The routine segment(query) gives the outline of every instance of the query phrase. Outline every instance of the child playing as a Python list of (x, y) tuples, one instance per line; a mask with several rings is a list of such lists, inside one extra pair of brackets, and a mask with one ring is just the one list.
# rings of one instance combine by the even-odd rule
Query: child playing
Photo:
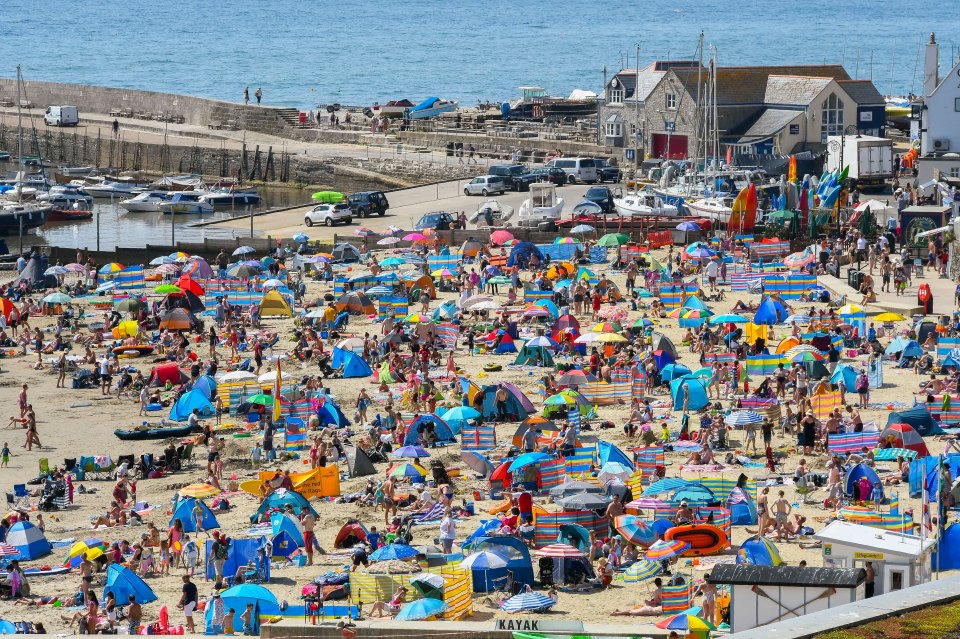
[(157, 572), (161, 575), (169, 575), (171, 564), (171, 554), (169, 549), (168, 540), (161, 540), (160, 545), (159, 562)]
[(252, 468), (259, 468), (262, 462), (263, 454), (263, 449), (258, 445), (251, 450), (251, 462)]
[(7, 442), (4, 442), (2, 450), (0, 450), (0, 457), (2, 457), (2, 461), (0, 461), (0, 467), (8, 467), (9, 460), (10, 456), (10, 450)]

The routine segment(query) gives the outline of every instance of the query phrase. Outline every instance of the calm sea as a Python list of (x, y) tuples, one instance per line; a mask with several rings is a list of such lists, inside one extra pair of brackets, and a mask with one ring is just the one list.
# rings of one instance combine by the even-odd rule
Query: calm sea
[(610, 74), (624, 63), (635, 64), (636, 47), (639, 43), (641, 65), (655, 59), (692, 57), (700, 30), (718, 50), (720, 64), (843, 63), (854, 77), (873, 79), (882, 93), (897, 94), (921, 90), (923, 57), (918, 46), (935, 30), (941, 43), (941, 66), (945, 71), (960, 37), (958, 2), (883, 0), (676, 0), (669, 2), (626, 0), (432, 0), (371, 2), (367, 0), (232, 0), (228, 3), (203, 0), (43, 0), (3, 0), (3, 24), (0, 40), (0, 75), (13, 76), (15, 64), (22, 63), (27, 79), (114, 86), (240, 100), (244, 86), (263, 87), (265, 102), (306, 108), (334, 102), (357, 105), (406, 97), (415, 101), (434, 94), (466, 104), (516, 98), (520, 84), (542, 85), (555, 95), (565, 95), (575, 88), (597, 90), (602, 86), (604, 66)]

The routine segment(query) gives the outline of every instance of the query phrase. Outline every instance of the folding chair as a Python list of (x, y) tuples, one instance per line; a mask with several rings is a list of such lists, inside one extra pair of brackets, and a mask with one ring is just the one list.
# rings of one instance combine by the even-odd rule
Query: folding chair
[(15, 505), (20, 506), (28, 506), (30, 494), (27, 489), (25, 484), (16, 484), (13, 486), (15, 501)]
[(49, 464), (49, 460), (46, 458), (40, 458), (39, 461), (39, 476), (41, 479), (51, 474)]

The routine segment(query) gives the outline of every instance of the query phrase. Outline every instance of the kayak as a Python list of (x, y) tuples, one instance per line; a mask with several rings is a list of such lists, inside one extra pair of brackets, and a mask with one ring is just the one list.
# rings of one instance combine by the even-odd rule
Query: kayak
[(185, 437), (191, 435), (191, 426), (186, 425), (178, 427), (152, 428), (136, 428), (128, 430), (117, 429), (114, 432), (119, 439), (127, 441), (134, 440), (144, 440), (163, 439), (177, 437)]
[(338, 203), (344, 200), (344, 194), (339, 192), (327, 191), (320, 191), (312, 194), (311, 198), (316, 201), (320, 202), (333, 204)]
[[(54, 567), (34, 568), (28, 568), (23, 571), (29, 577), (44, 577), (62, 575), (70, 572), (71, 568), (67, 566), (58, 566)], [(5, 579), (9, 576), (9, 572), (0, 572), (0, 579)]]
[(119, 346), (112, 349), (113, 354), (121, 358), (134, 358), (151, 354), (154, 351), (154, 347), (150, 345), (135, 345), (131, 346)]

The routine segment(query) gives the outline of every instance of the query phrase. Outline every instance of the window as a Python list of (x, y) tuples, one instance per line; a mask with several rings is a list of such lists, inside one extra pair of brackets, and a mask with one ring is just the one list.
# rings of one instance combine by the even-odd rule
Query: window
[(606, 122), (606, 137), (622, 137), (622, 124), (619, 122)]
[(622, 103), (624, 96), (624, 92), (622, 88), (613, 88), (610, 90), (610, 94), (609, 103)]
[(955, 104), (954, 106), (955, 112), (960, 112), (960, 98), (955, 98)]
[(799, 135), (800, 133), (800, 125), (798, 124), (790, 124), (789, 127), (789, 134), (792, 135)]
[(950, 167), (950, 177), (953, 178), (960, 178), (960, 167)]
[(666, 109), (676, 109), (676, 94), (669, 93), (665, 95)]
[(821, 138), (824, 144), (827, 140), (827, 136), (841, 135), (844, 128), (844, 103), (834, 94), (832, 94), (822, 102), (821, 123)]

